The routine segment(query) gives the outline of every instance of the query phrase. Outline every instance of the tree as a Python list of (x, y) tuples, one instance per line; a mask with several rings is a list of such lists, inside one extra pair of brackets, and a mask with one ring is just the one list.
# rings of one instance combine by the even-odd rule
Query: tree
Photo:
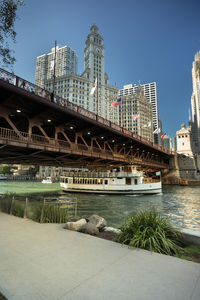
[(39, 166), (34, 166), (36, 167), (30, 167), (28, 172), (30, 175), (34, 175), (34, 177), (39, 170)]
[(16, 40), (16, 33), (14, 29), (14, 24), (17, 18), (17, 10), (19, 6), (24, 6), (24, 2), (21, 0), (0, 0), (0, 59), (3, 63), (5, 65), (12, 65), (15, 61), (15, 59), (12, 53), (15, 51), (11, 50), (8, 44), (7, 39), (11, 39), (14, 43)]
[(12, 166), (6, 165), (7, 166), (3, 166), (2, 173), (5, 174), (12, 174), (12, 170), (11, 172)]

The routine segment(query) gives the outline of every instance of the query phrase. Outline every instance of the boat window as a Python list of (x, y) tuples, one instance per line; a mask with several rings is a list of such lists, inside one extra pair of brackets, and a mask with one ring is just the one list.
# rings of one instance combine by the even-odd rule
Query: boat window
[(137, 185), (138, 184), (138, 180), (136, 179), (134, 179), (134, 184)]
[(131, 185), (131, 178), (126, 178), (126, 183), (127, 185)]
[(104, 184), (108, 184), (108, 180), (104, 180)]
[(68, 183), (68, 178), (65, 178), (65, 183)]
[(103, 182), (103, 180), (102, 179), (98, 179), (98, 184), (102, 184)]

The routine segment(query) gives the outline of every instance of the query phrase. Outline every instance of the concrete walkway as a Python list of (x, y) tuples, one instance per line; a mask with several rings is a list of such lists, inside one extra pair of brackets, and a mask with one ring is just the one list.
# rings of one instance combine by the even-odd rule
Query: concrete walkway
[(35, 300), (40, 299), (57, 300), (71, 299), (114, 300), (168, 300), (200, 300), (200, 264), (179, 259), (142, 250), (130, 249), (120, 244), (79, 233), (62, 229), (62, 225), (52, 224), (39, 224), (31, 221), (0, 213), (0, 291), (10, 300)]

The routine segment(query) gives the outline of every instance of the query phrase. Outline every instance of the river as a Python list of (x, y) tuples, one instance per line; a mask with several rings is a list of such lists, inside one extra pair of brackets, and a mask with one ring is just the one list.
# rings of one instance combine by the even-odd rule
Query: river
[[(200, 187), (198, 186), (189, 187), (181, 186), (163, 186), (163, 194), (155, 195), (104, 195), (86, 194), (74, 193), (69, 195), (77, 197), (78, 206), (77, 211), (77, 215), (81, 217), (85, 217), (92, 214), (97, 214), (105, 218), (110, 226), (118, 227), (123, 224), (126, 216), (137, 211), (154, 207), (164, 216), (169, 216), (172, 221), (173, 222), (180, 227), (187, 228), (200, 231)], [(0, 194), (3, 195), (10, 193), (21, 194), (37, 198), (43, 199), (43, 194), (53, 193), (58, 195), (63, 193), (60, 189), (59, 183), (47, 184), (43, 184), (39, 182), (30, 182), (2, 181), (0, 184)]]

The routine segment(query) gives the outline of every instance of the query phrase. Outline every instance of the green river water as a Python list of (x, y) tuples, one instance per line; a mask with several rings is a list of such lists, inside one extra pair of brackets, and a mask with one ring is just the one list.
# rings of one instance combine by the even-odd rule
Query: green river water
[[(146, 209), (153, 207), (157, 208), (163, 216), (168, 216), (177, 226), (200, 231), (200, 187), (168, 186), (163, 186), (163, 194), (155, 195), (106, 195), (86, 194), (76, 193), (64, 194), (77, 197), (77, 215), (80, 217), (86, 217), (92, 214), (98, 214), (106, 219), (109, 226), (119, 227), (124, 221), (126, 216), (139, 210)], [(2, 181), (0, 184), (0, 199), (9, 193), (14, 193), (18, 195), (23, 195), (22, 198), (26, 196), (36, 200), (43, 200), (45, 194), (58, 195), (62, 194), (59, 183), (43, 184), (40, 182), (32, 182)]]

